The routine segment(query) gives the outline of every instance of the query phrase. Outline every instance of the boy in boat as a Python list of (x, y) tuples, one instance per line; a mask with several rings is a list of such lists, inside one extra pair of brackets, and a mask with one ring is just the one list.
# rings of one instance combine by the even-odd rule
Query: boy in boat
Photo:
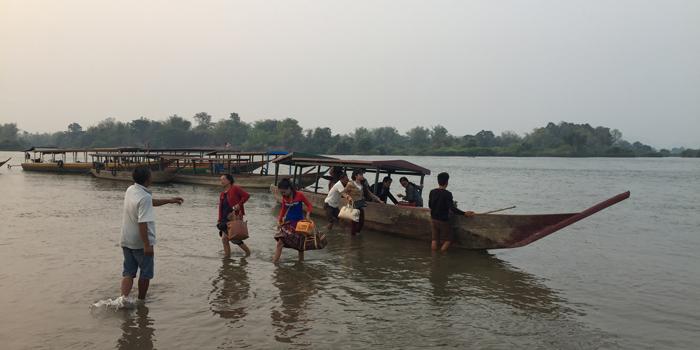
[(133, 286), (133, 280), (140, 269), (138, 284), (138, 300), (143, 301), (146, 296), (150, 281), (154, 274), (154, 252), (153, 247), (156, 243), (155, 230), (155, 216), (153, 208), (167, 204), (182, 204), (184, 200), (180, 196), (167, 199), (154, 199), (148, 188), (151, 184), (151, 170), (147, 167), (137, 167), (132, 174), (134, 182), (126, 191), (124, 199), (124, 205), (121, 244), (124, 257), (121, 287), (121, 296), (127, 298)]
[(398, 193), (398, 197), (403, 198), (405, 202), (412, 206), (419, 207), (423, 207), (422, 191), (422, 187), (411, 182), (405, 177), (400, 177), (400, 184), (405, 188), (406, 194), (404, 195)]
[(339, 221), (338, 217), (340, 210), (340, 200), (343, 192), (349, 180), (347, 174), (344, 172), (338, 174), (339, 180), (331, 187), (327, 196), (324, 201), (324, 209), (328, 220), (327, 231), (330, 231), (333, 227), (335, 223)]
[(388, 203), (388, 200), (390, 200), (395, 204), (399, 203), (394, 196), (390, 192), (390, 187), (393, 181), (393, 180), (390, 176), (386, 176), (381, 183), (374, 184), (370, 187), (370, 191), (376, 195), (379, 199), (385, 203)]
[(439, 187), (431, 191), (429, 195), (429, 206), (431, 214), (431, 221), (432, 235), (431, 250), (437, 251), (441, 241), (444, 240), (441, 249), (442, 252), (446, 252), (451, 244), (455, 239), (453, 230), (449, 222), (449, 217), (450, 213), (467, 216), (473, 216), (475, 212), (469, 211), (464, 212), (456, 208), (452, 193), (446, 189), (449, 181), (449, 173), (443, 172), (437, 175)]

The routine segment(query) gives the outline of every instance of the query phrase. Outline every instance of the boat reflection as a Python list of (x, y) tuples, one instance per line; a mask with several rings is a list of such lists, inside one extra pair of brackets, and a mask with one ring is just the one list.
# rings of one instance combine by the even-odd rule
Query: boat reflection
[(337, 259), (336, 274), (341, 274), (365, 286), (360, 294), (377, 293), (387, 297), (405, 297), (409, 295), (414, 298), (419, 295), (429, 298), (433, 303), (456, 303), (467, 298), (478, 298), (492, 302), (503, 303), (524, 311), (549, 314), (568, 311), (561, 306), (566, 302), (557, 292), (547, 287), (542, 279), (513, 267), (508, 263), (489, 253), (476, 251), (459, 251), (446, 254), (436, 253), (431, 254), (428, 245), (404, 239), (387, 237), (367, 231), (360, 240), (352, 240), (340, 234), (330, 235), (328, 248), (332, 255), (342, 257)]

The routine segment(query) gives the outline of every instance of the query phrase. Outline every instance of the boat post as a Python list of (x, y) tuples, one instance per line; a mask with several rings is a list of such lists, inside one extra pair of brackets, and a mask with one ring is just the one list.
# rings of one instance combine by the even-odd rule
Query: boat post
[(318, 193), (319, 183), (321, 171), (321, 167), (319, 164), (317, 167), (317, 174), (315, 184), (315, 189), (314, 193)]
[(378, 189), (378, 184), (379, 180), (380, 170), (379, 168), (374, 169), (376, 170), (374, 186), (375, 186), (375, 190)]
[(275, 176), (274, 183), (276, 187), (278, 185), (279, 167), (279, 163), (275, 163)]

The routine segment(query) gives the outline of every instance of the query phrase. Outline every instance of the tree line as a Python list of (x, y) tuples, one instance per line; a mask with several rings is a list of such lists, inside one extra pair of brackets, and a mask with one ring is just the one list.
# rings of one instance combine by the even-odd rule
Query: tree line
[(66, 130), (50, 133), (35, 133), (21, 132), (14, 123), (0, 125), (0, 149), (17, 150), (32, 146), (50, 146), (68, 148), (80, 148), (134, 146), (149, 148), (208, 147), (225, 147), (251, 151), (284, 150), (326, 154), (405, 155), (464, 156), (540, 156), (563, 157), (625, 157), (700, 156), (700, 150), (684, 150), (680, 151), (658, 150), (639, 142), (629, 142), (623, 139), (621, 131), (600, 126), (562, 122), (558, 124), (550, 123), (522, 136), (512, 132), (504, 132), (499, 135), (487, 130), (483, 130), (473, 135), (456, 136), (440, 125), (429, 128), (417, 126), (402, 134), (395, 127), (359, 128), (348, 134), (334, 134), (328, 126), (305, 130), (296, 119), (265, 119), (249, 123), (241, 120), (237, 113), (232, 113), (226, 118), (216, 121), (209, 114), (202, 112), (194, 115), (192, 121), (174, 114), (162, 122), (141, 117), (126, 123), (109, 118), (85, 129), (79, 123), (71, 123)]

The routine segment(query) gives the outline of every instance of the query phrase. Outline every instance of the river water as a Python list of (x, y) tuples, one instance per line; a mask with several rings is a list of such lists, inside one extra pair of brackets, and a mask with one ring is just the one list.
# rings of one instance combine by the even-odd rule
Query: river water
[[(184, 196), (184, 205), (157, 207), (156, 273), (145, 306), (123, 310), (89, 309), (93, 302), (118, 296), (122, 257), (119, 242), (123, 193), (128, 184), (82, 176), (26, 173), (19, 168), (0, 168), (0, 336), (1, 349), (346, 348), (414, 348), (435, 347), (507, 349), (518, 348), (567, 349), (618, 348), (633, 349), (656, 348), (697, 349), (700, 345), (700, 162), (695, 159), (585, 159), (408, 157), (410, 161), (434, 170), (425, 187), (435, 186), (435, 173), (448, 170), (452, 177), (450, 188), (463, 209), (483, 211), (516, 205), (512, 213), (576, 212), (618, 193), (631, 190), (632, 198), (526, 247), (485, 253), (461, 251), (432, 255), (427, 244), (367, 231), (357, 239), (339, 231), (331, 233), (326, 250), (307, 252), (305, 263), (296, 263), (296, 252), (284, 251), (280, 266), (271, 264), (276, 210), (272, 195), (255, 191), (247, 207), (253, 256), (225, 259), (214, 227), (218, 189), (178, 184), (152, 186), (155, 196)], [(1, 158), (23, 159), (21, 154), (4, 152)]]

